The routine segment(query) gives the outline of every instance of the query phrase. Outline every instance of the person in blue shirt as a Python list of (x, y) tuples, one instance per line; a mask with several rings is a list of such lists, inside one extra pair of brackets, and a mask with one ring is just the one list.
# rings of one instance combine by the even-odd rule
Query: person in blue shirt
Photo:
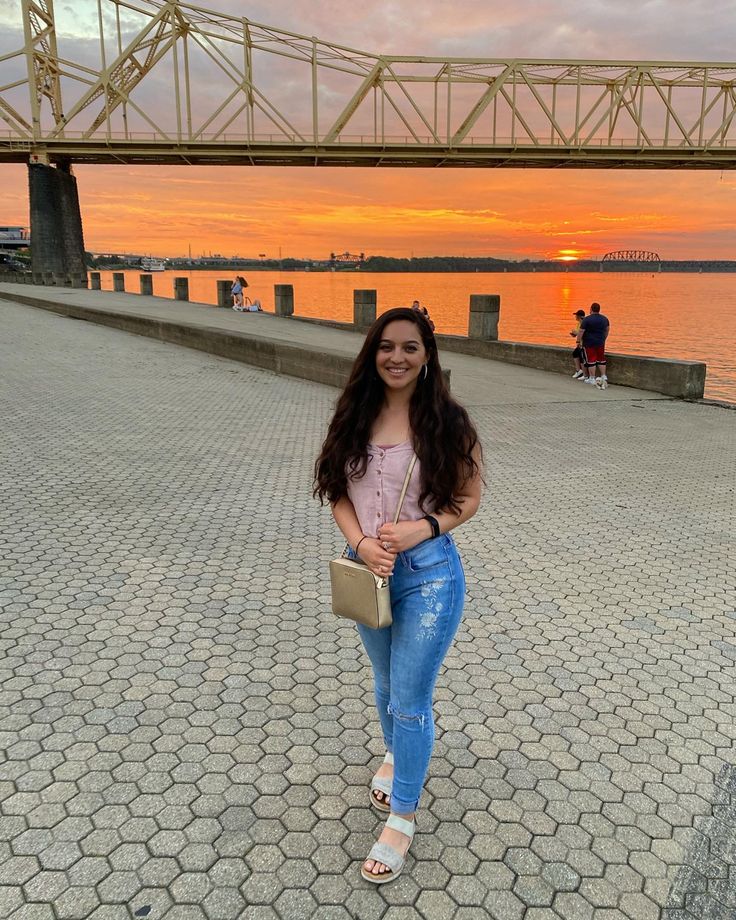
[[(606, 389), (608, 385), (606, 370), (605, 343), (609, 333), (610, 325), (608, 318), (600, 312), (600, 304), (593, 302), (590, 308), (591, 313), (583, 318), (578, 331), (577, 340), (585, 352), (585, 365), (588, 370), (588, 376), (585, 382), (597, 386), (601, 389)], [(601, 376), (595, 375), (598, 370)]]
[(232, 310), (238, 310), (243, 308), (243, 288), (240, 277), (236, 276), (236, 277), (231, 287), (231, 293), (233, 300)]

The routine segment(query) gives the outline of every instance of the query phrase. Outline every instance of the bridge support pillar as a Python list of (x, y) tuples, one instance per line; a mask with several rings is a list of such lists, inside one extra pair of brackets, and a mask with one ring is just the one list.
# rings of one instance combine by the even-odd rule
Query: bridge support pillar
[(500, 295), (489, 295), (470, 294), (468, 338), (498, 341), (498, 326), (500, 310)]
[(292, 316), (294, 312), (294, 298), (293, 285), (282, 284), (274, 285), (275, 297), (275, 314), (279, 316)]
[(29, 182), (32, 272), (37, 273), (51, 273), (80, 276), (86, 272), (82, 224), (76, 180), (69, 165), (50, 166), (38, 163), (29, 164)]
[(357, 289), (353, 291), (353, 322), (355, 327), (359, 329), (366, 329), (376, 320), (377, 300), (377, 290), (359, 290)]

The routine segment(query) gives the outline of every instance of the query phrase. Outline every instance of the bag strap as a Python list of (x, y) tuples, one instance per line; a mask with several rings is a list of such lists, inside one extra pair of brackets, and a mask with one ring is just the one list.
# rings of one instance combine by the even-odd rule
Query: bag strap
[(393, 523), (397, 525), (404, 501), (414, 467), (416, 463), (417, 457), (416, 453), (413, 453), (403, 484), (396, 513), (394, 519)]

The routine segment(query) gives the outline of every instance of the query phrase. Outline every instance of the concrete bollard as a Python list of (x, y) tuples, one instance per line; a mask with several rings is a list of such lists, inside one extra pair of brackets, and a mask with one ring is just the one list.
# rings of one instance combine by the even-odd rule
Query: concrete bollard
[(41, 272), (42, 279), (41, 284), (49, 286), (54, 284), (53, 272)]
[(75, 274), (71, 276), (71, 287), (75, 289), (87, 289), (88, 285), (88, 281), (87, 272), (83, 273)]
[(36, 285), (40, 285), (44, 283), (43, 276), (42, 272), (33, 271), (32, 274), (32, 283)]
[(189, 301), (189, 279), (185, 277), (174, 277), (174, 299), (180, 301)]
[(232, 282), (228, 280), (217, 280), (217, 303), (218, 307), (227, 308), (231, 308), (233, 305), (233, 298), (231, 292)]
[(275, 298), (275, 314), (279, 316), (293, 316), (294, 312), (294, 300), (293, 285), (283, 284), (278, 284), (274, 286)]
[(125, 292), (125, 278), (124, 273), (120, 272), (114, 272), (112, 276), (113, 280), (113, 292)]
[(89, 278), (90, 276), (90, 286), (92, 290), (101, 290), (101, 276), (100, 272), (91, 272)]
[(377, 294), (376, 290), (359, 290), (357, 289), (353, 291), (353, 322), (355, 327), (359, 329), (366, 329), (376, 320), (377, 300)]
[(153, 296), (153, 283), (151, 274), (140, 274), (140, 295)]
[(500, 295), (491, 295), (470, 294), (468, 338), (498, 341), (498, 326), (500, 310)]
[(70, 286), (69, 277), (66, 273), (60, 272), (53, 272), (53, 284), (56, 286)]

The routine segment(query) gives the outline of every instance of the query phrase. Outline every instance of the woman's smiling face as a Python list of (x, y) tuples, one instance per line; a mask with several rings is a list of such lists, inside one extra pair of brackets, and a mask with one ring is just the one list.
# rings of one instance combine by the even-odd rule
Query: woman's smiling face
[(376, 367), (378, 375), (386, 387), (392, 390), (402, 390), (410, 385), (413, 389), (427, 359), (427, 355), (418, 326), (414, 323), (407, 320), (396, 320), (387, 324), (383, 332), (376, 354)]

